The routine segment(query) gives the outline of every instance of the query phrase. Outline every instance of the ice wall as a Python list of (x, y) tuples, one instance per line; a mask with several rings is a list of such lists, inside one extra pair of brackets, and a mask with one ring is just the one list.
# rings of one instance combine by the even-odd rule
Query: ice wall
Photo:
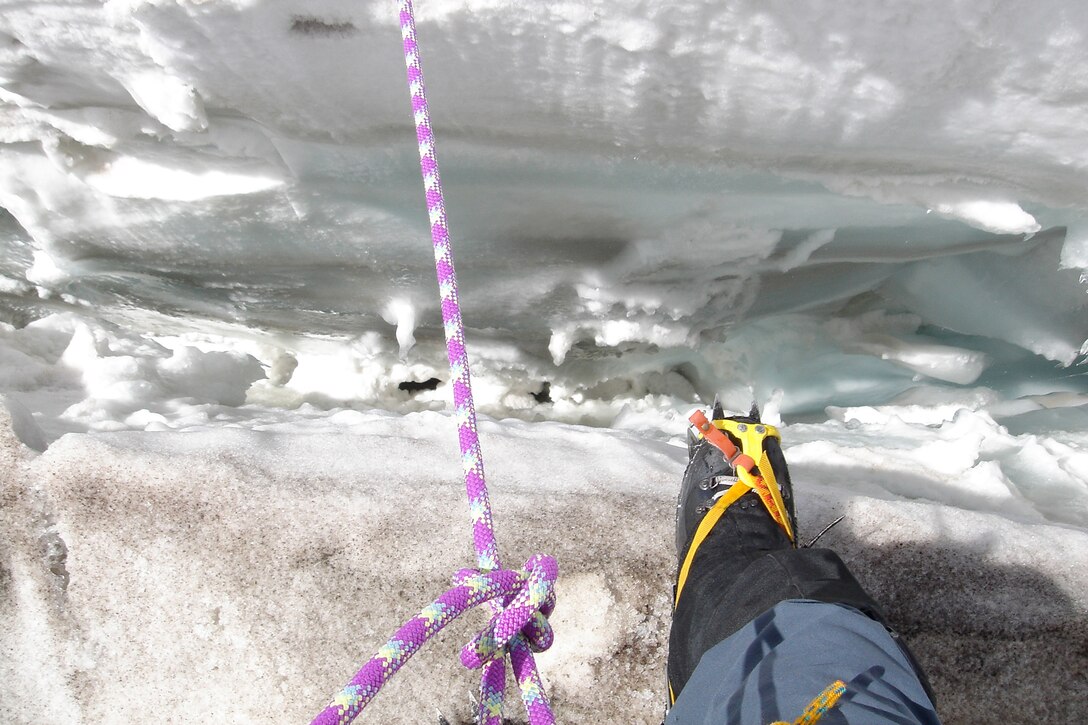
[[(1088, 328), (1085, 306), (1085, 80), (1087, 11), (1064, 2), (879, 2), (856, 8), (833, 3), (538, 3), (420, 2), (419, 24), (469, 324), (489, 412), (609, 424), (626, 404), (668, 411), (726, 389), (739, 407), (782, 388), (786, 414), (819, 416), (826, 405), (884, 403), (905, 392), (979, 385), (1003, 399), (1084, 392), (1083, 377), (1065, 368), (1082, 360)], [(269, 371), (279, 360), (280, 404), (307, 402), (413, 407), (397, 384), (444, 377), (437, 308), (394, 10), (391, 2), (115, 2), (8, 3), (0, 19), (0, 237), (3, 310), (16, 327), (50, 312), (75, 310), (143, 333), (211, 335), (226, 349), (252, 351)], [(313, 345), (334, 356), (365, 359), (366, 371), (331, 378)], [(552, 408), (535, 404), (547, 381)]]

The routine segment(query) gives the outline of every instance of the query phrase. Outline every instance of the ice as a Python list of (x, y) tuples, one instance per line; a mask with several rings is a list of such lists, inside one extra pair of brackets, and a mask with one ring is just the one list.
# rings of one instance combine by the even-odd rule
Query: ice
[(401, 357), (405, 356), (415, 343), (414, 330), (416, 322), (415, 310), (410, 301), (405, 299), (393, 299), (386, 306), (382, 313), (383, 319), (396, 328), (395, 335)]
[[(912, 265), (896, 276), (887, 288), (890, 297), (905, 304), (931, 322), (959, 332), (1007, 340), (1052, 360), (1069, 365), (1085, 353), (1084, 343), (1088, 335), (1088, 296), (1077, 271), (1058, 269), (1058, 246), (1051, 241), (1014, 257), (979, 254), (961, 255)], [(1038, 265), (1038, 259), (1050, 259), (1049, 265)], [(964, 304), (965, 299), (973, 299), (975, 304)]]
[(279, 179), (218, 169), (189, 169), (158, 165), (153, 162), (126, 156), (122, 156), (104, 161), (100, 169), (85, 175), (84, 180), (90, 187), (113, 197), (162, 199), (176, 201), (193, 201), (211, 196), (255, 193), (280, 185)]
[(208, 120), (200, 97), (193, 88), (180, 79), (170, 74), (159, 71), (142, 71), (133, 74), (121, 81), (139, 107), (167, 127), (174, 131), (204, 131), (208, 125)]
[(936, 204), (935, 211), (952, 218), (960, 219), (978, 228), (995, 233), (1009, 233), (1013, 234), (1024, 233), (1030, 234), (1038, 231), (1042, 228), (1031, 215), (1026, 213), (1017, 203), (986, 200), (973, 200), (964, 202), (945, 202)]
[[(1088, 152), (1088, 13), (1063, 0), (964, 3), (606, 2), (517, 4), (492, 0), (418, 0), (418, 22), (500, 542), (516, 564), (538, 549), (560, 558), (558, 645), (540, 658), (564, 722), (660, 722), (669, 583), (672, 499), (683, 467), (686, 415), (718, 396), (734, 412), (762, 403), (767, 421), (781, 426), (808, 536), (843, 512), (848, 519), (827, 535), (902, 625), (933, 676), (946, 720), (1084, 720), (1082, 671), (1088, 541), (1088, 233)], [(147, 716), (144, 701), (159, 697), (174, 721), (299, 721), (311, 716), (398, 624), (441, 591), (452, 571), (469, 563), (442, 325), (394, 4), (382, 0), (5, 2), (0, 17), (0, 395), (11, 422), (0, 425), (0, 718), (6, 722), (122, 722)], [(471, 676), (454, 670), (451, 651), (477, 625), (474, 619), (421, 655), (375, 704), (374, 722), (467, 718)]]

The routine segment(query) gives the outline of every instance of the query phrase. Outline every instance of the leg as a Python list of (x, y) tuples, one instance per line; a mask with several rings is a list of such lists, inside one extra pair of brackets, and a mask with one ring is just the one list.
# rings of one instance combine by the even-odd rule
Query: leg
[(819, 721), (821, 725), (863, 724), (940, 725), (934, 707), (905, 652), (879, 622), (850, 607), (811, 600), (786, 600), (775, 605), (705, 652), (668, 717), (668, 725), (692, 723), (724, 723), (754, 725)]
[[(732, 483), (733, 470), (716, 449), (705, 441), (693, 441), (678, 506), (677, 537), (681, 563), (690, 558), (685, 576), (677, 582), (682, 587), (675, 603), (668, 661), (670, 700), (677, 699), (705, 657), (728, 640), (746, 640), (750, 646), (757, 635), (749, 625), (768, 612), (777, 611), (776, 620), (790, 622), (794, 640), (778, 656), (794, 650), (807, 639), (816, 642), (811, 629), (793, 627), (791, 618), (803, 611), (791, 606), (799, 600), (831, 606), (830, 619), (842, 635), (842, 616), (858, 618), (857, 627), (881, 641), (875, 650), (865, 650), (865, 656), (873, 656), (887, 644), (906, 669), (886, 663), (885, 671), (907, 671), (910, 680), (916, 682), (927, 705), (932, 701), (928, 686), (908, 650), (889, 627), (878, 605), (871, 599), (838, 556), (828, 549), (798, 549), (782, 527), (775, 523), (755, 491), (746, 493), (732, 502), (701, 541), (695, 531), (717, 495), (718, 482)], [(789, 516), (793, 520), (793, 499), (789, 474), (777, 440), (770, 434), (761, 441), (767, 456), (761, 460), (774, 470)], [(758, 425), (758, 417), (733, 418), (717, 427), (737, 432), (736, 420)], [(778, 690), (769, 681), (761, 686), (765, 694)], [(798, 694), (811, 700), (822, 688)], [(860, 696), (856, 689), (843, 698), (845, 703)], [(763, 451), (743, 451), (759, 461)], [(791, 602), (785, 613), (777, 610), (781, 602)], [(718, 407), (712, 415), (717, 422), (724, 419)], [(715, 679), (723, 662), (718, 653)], [(785, 675), (787, 682), (802, 682), (799, 678)]]

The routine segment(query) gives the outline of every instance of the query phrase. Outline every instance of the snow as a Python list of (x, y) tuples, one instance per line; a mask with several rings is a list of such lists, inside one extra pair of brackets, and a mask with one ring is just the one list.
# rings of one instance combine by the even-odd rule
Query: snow
[[(344, 411), (334, 415), (298, 416), (254, 430), (227, 427), (185, 434), (137, 432), (64, 437), (32, 459), (7, 435), (8, 466), (26, 488), (5, 513), (14, 573), (27, 590), (0, 630), (21, 655), (7, 664), (27, 681), (5, 697), (10, 713), (33, 713), (48, 696), (54, 721), (129, 721), (142, 717), (152, 696), (176, 721), (299, 721), (309, 716), (402, 621), (442, 590), (454, 570), (471, 559), (452, 422), (446, 414)], [(959, 479), (951, 474), (971, 467), (971, 454), (959, 452), (951, 462), (927, 458), (986, 424), (970, 418), (917, 443), (925, 426), (865, 427), (861, 435), (840, 424), (791, 426), (793, 471), (800, 481), (801, 537), (810, 537), (842, 512), (848, 517), (824, 539), (846, 556), (918, 646), (953, 723), (1024, 701), (1044, 704), (1060, 720), (1080, 706), (1061, 692), (1077, 688), (1088, 580), (1088, 532), (1052, 523), (1008, 489), (968, 491), (990, 475)], [(671, 511), (684, 450), (637, 434), (556, 424), (505, 422), (482, 425), (499, 537), (508, 563), (519, 563), (536, 551), (551, 553), (561, 560), (560, 603), (554, 616), (558, 645), (539, 659), (557, 706), (569, 719), (651, 722), (661, 714), (660, 692), (669, 610)], [(412, 661), (366, 715), (379, 723), (433, 720), (435, 710), (466, 722), (473, 677), (460, 669), (452, 652), (481, 624), (479, 616), (459, 623)], [(68, 547), (54, 572), (40, 565), (42, 525)], [(11, 614), (41, 621), (33, 631)], [(994, 670), (1010, 680), (993, 690)], [(35, 523), (44, 507), (54, 522)]]
[[(1084, 719), (1083, 653), (1088, 617), (1088, 225), (1087, 9), (1059, 0), (870, 2), (507, 2), (503, 0), (419, 0), (418, 26), (459, 274), (475, 392), (501, 547), (512, 564), (539, 550), (559, 558), (558, 644), (540, 660), (564, 722), (660, 722), (672, 552), (671, 509), (683, 463), (686, 414), (718, 393), (733, 411), (760, 401), (768, 421), (782, 426), (805, 536), (846, 513), (824, 541), (839, 549), (900, 624), (932, 675), (946, 722)], [(9, 419), (0, 424), (0, 718), (6, 722), (125, 722), (144, 717), (153, 697), (178, 722), (298, 721), (310, 717), (399, 624), (440, 592), (453, 571), (470, 563), (439, 308), (393, 1), (40, 0), (0, 3), (0, 395)], [(417, 656), (366, 715), (375, 723), (467, 718), (473, 675), (456, 671), (453, 652), (478, 624), (477, 616)]]

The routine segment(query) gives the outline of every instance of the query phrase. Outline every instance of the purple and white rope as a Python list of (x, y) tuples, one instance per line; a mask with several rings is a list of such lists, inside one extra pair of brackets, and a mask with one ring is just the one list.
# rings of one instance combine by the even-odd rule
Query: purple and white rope
[(472, 520), (473, 536), (478, 566), (482, 571), (501, 568), (493, 527), (471, 388), (469, 366), (447, 219), (423, 77), (415, 34), (414, 19), (410, 0), (401, 0), (400, 18), (407, 74), (415, 123), (434, 253), (460, 446), (461, 459)]
[[(443, 594), (400, 628), (358, 672), (310, 725), (347, 725), (371, 702), (381, 688), (425, 642), (466, 611), (485, 602), (496, 601), (509, 602), (487, 627), (463, 648), (461, 658), (463, 665), (474, 668), (502, 658), (505, 646), (514, 638), (528, 638), (528, 645), (538, 652), (547, 649), (553, 641), (553, 634), (546, 618), (555, 606), (554, 584), (558, 567), (552, 557), (536, 555), (528, 559), (522, 571), (504, 570), (485, 572), (469, 569), (459, 571), (454, 580), (455, 586)], [(501, 717), (501, 698), (498, 702)]]
[(412, 0), (400, 0), (400, 24), (433, 244), (462, 461), (472, 524), (477, 569), (458, 572), (453, 587), (402, 627), (314, 720), (312, 725), (344, 725), (351, 722), (392, 675), (432, 636), (465, 611), (487, 601), (493, 614), (489, 625), (462, 649), (461, 662), (469, 668), (482, 667), (478, 722), (484, 725), (501, 725), (505, 683), (505, 655), (509, 654), (513, 672), (531, 725), (551, 725), (555, 722), (532, 653), (546, 649), (552, 644), (553, 633), (546, 619), (555, 604), (554, 583), (558, 572), (554, 558), (538, 555), (531, 557), (521, 572), (502, 570), (492, 520), (470, 382), (469, 367), (448, 227), (415, 30)]

